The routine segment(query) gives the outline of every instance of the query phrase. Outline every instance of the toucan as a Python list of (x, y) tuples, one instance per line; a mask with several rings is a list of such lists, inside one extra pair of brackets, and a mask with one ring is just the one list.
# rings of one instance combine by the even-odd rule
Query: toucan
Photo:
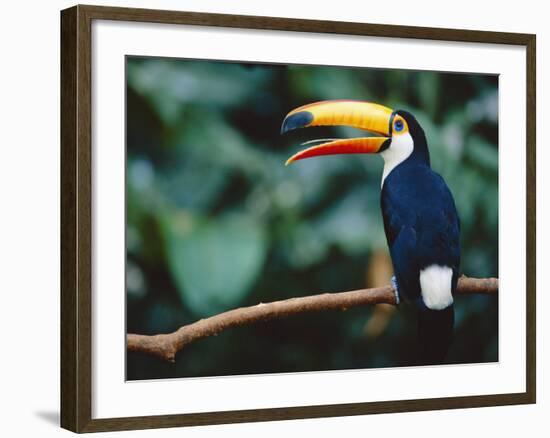
[(294, 129), (317, 126), (348, 126), (364, 130), (376, 135), (357, 138), (345, 138), (314, 140), (306, 143), (318, 143), (291, 156), (287, 161), (287, 165), (302, 159), (327, 155), (344, 154), (378, 153), (384, 160), (380, 201), (385, 233), (394, 271), (392, 282), (396, 295), (396, 302), (405, 301), (412, 304), (417, 310), (418, 364), (440, 364), (444, 362), (453, 338), (454, 315), (453, 298), (457, 285), (460, 261), (460, 222), (453, 197), (444, 179), (431, 168), (426, 134), (413, 114), (405, 110), (394, 110), (372, 102), (348, 100), (329, 100), (304, 105), (287, 114), (282, 125), (281, 134)]

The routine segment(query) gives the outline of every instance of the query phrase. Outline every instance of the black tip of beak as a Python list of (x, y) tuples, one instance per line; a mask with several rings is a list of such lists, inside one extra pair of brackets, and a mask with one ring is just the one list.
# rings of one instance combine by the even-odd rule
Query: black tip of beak
[(281, 129), (281, 135), (291, 130), (304, 127), (308, 125), (312, 122), (314, 118), (313, 114), (307, 111), (300, 111), (302, 112), (295, 113), (291, 115), (286, 117), (283, 122)]

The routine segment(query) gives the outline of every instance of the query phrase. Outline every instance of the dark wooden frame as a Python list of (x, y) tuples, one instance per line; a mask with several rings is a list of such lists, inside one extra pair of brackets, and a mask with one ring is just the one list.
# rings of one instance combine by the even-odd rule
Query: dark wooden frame
[[(61, 12), (61, 427), (77, 432), (86, 432), (230, 423), (355, 415), (535, 403), (536, 399), (536, 359), (535, 220), (536, 214), (535, 193), (535, 148), (536, 78), (535, 73), (536, 35), (524, 34), (324, 21), (249, 16), (87, 6), (76, 6)], [(526, 392), (505, 394), (313, 406), (119, 418), (91, 419), (92, 368), (91, 355), (91, 249), (92, 245), (91, 200), (92, 157), (91, 149), (91, 26), (93, 20), (112, 20), (293, 31), (486, 43), (525, 46), (527, 55), (526, 71), (527, 77), (526, 101), (527, 105), (527, 249)]]

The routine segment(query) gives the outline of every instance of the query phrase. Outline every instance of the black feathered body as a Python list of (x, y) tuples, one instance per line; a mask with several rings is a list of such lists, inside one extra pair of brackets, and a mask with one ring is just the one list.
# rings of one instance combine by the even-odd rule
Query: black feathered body
[(412, 163), (405, 161), (396, 167), (384, 181), (381, 194), (381, 206), (386, 236), (400, 293), (405, 300), (416, 303), (419, 307), (424, 307), (421, 297), (420, 282), (420, 271), (432, 265), (447, 266), (453, 270), (452, 292), (454, 293), (458, 277), (460, 260), (459, 222), (453, 198), (444, 180), (427, 165), (419, 163)]

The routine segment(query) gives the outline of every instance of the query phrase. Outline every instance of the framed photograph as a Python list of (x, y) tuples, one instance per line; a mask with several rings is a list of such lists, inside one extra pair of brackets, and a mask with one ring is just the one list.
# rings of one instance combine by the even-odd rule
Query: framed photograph
[(76, 6), (61, 12), (61, 427), (77, 432), (137, 429), (535, 403), (535, 35), (508, 33), (89, 6)]

